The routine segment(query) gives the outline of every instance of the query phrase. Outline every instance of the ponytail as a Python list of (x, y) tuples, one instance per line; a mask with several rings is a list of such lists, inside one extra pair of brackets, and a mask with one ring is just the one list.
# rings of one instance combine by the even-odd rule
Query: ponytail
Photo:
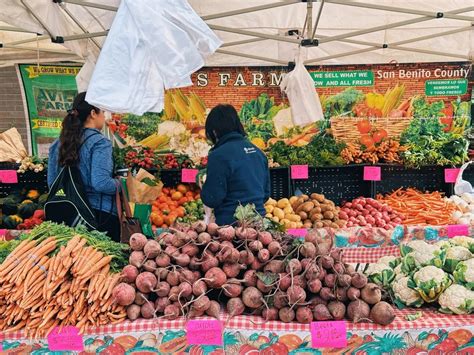
[(82, 92), (75, 97), (72, 108), (67, 113), (62, 123), (62, 128), (59, 139), (60, 144), (59, 153), (59, 166), (74, 166), (79, 163), (80, 149), (82, 143), (84, 126), (92, 111), (99, 113), (99, 109), (91, 105), (85, 101), (86, 92)]

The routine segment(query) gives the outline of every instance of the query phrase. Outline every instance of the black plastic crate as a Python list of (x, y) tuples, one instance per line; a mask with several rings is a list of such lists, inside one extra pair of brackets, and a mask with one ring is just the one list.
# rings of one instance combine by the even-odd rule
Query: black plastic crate
[[(47, 173), (45, 169), (44, 171), (37, 173), (33, 171), (27, 171), (22, 174), (18, 174), (18, 184), (0, 183), (0, 198), (5, 197), (14, 191), (18, 191), (24, 189), (38, 189), (41, 193), (48, 192), (47, 177)], [(19, 164), (11, 163), (0, 163), (0, 170), (15, 170), (15, 171), (19, 168)]]
[(400, 188), (406, 188), (410, 187), (415, 188), (421, 191), (438, 191), (446, 193), (448, 196), (452, 194), (453, 184), (445, 183), (445, 177), (444, 173), (445, 167), (435, 166), (425, 166), (419, 169), (408, 168), (401, 166), (385, 165), (381, 165), (382, 171), (382, 180), (375, 183), (375, 190), (377, 194), (384, 194), (389, 193)]
[(271, 197), (274, 199), (288, 198), (291, 192), (290, 185), (290, 170), (287, 168), (281, 167), (283, 168), (274, 168), (270, 169), (271, 193)]
[(179, 184), (181, 183), (181, 170), (177, 169), (169, 169), (167, 170), (161, 170), (160, 173), (160, 178), (163, 183), (164, 187), (175, 187)]
[(298, 190), (306, 194), (315, 193), (323, 194), (328, 199), (332, 200), (334, 203), (339, 204), (344, 201), (348, 201), (361, 196), (371, 196), (371, 182), (363, 180), (363, 166), (357, 165), (348, 165), (348, 166), (317, 168), (309, 168), (309, 178), (306, 180), (292, 180), (292, 195)]

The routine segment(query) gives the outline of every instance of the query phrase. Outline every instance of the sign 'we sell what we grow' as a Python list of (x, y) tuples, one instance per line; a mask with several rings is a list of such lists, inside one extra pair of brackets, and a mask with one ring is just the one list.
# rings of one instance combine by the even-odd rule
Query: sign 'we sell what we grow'
[(316, 87), (333, 87), (356, 86), (374, 86), (374, 72), (370, 70), (367, 71), (342, 71), (320, 72), (311, 72), (310, 74), (314, 82)]

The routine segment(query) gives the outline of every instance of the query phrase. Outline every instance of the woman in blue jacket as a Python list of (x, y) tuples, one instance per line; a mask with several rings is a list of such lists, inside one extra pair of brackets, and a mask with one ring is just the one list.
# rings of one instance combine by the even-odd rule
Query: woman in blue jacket
[(270, 179), (267, 159), (263, 152), (249, 142), (242, 124), (234, 107), (230, 105), (218, 105), (212, 109), (207, 118), (205, 126), (206, 136), (214, 145), (209, 154), (207, 169), (207, 177), (202, 189), (201, 196), (203, 203), (214, 210), (217, 225), (228, 225), (235, 221), (234, 214), (239, 204), (245, 205), (250, 203), (255, 205), (259, 213), (265, 214), (264, 204), (270, 196)]
[(66, 166), (79, 166), (82, 180), (90, 205), (94, 210), (99, 230), (105, 232), (114, 240), (120, 241), (120, 227), (115, 200), (115, 195), (119, 185), (118, 181), (113, 178), (113, 168), (112, 145), (110, 141), (100, 133), (105, 123), (104, 112), (85, 101), (86, 92), (76, 95), (72, 108), (64, 119), (59, 139), (54, 142), (49, 151), (48, 174), (48, 185), (51, 186), (58, 175), (61, 167)]

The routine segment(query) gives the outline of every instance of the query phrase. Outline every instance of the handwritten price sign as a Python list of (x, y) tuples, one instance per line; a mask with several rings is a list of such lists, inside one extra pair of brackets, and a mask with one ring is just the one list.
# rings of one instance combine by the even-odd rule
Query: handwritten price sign
[(455, 183), (460, 172), (460, 169), (456, 168), (448, 168), (444, 170), (445, 176), (445, 182), (448, 183)]
[(196, 169), (182, 169), (182, 179), (181, 179), (183, 183), (196, 183), (196, 177), (198, 173), (198, 170)]
[(77, 351), (79, 352), (84, 350), (83, 338), (79, 333), (79, 329), (73, 326), (64, 326), (60, 331), (58, 327), (54, 328), (48, 336), (48, 347), (50, 351)]
[(14, 170), (0, 170), (0, 183), (10, 184), (14, 184), (18, 183), (18, 176), (16, 171)]
[(308, 179), (309, 177), (309, 170), (308, 165), (292, 165), (291, 168), (291, 178), (295, 180), (298, 179), (302, 180), (304, 179)]
[(187, 341), (189, 345), (208, 345), (223, 346), (223, 339), (222, 335), (223, 331), (221, 322), (217, 320), (190, 320), (187, 324), (186, 329), (186, 333)]
[(347, 336), (346, 321), (327, 321), (325, 322), (311, 322), (311, 328), (312, 348), (347, 348)]
[(366, 181), (381, 181), (381, 167), (371, 166), (365, 166), (364, 169), (363, 179)]
[(458, 225), (449, 225), (447, 228), (447, 234), (449, 238), (452, 238), (458, 236), (469, 236), (469, 226), (465, 224), (462, 224)]
[(308, 231), (305, 229), (288, 229), (287, 232), (290, 235), (297, 237), (304, 237), (306, 236)]

